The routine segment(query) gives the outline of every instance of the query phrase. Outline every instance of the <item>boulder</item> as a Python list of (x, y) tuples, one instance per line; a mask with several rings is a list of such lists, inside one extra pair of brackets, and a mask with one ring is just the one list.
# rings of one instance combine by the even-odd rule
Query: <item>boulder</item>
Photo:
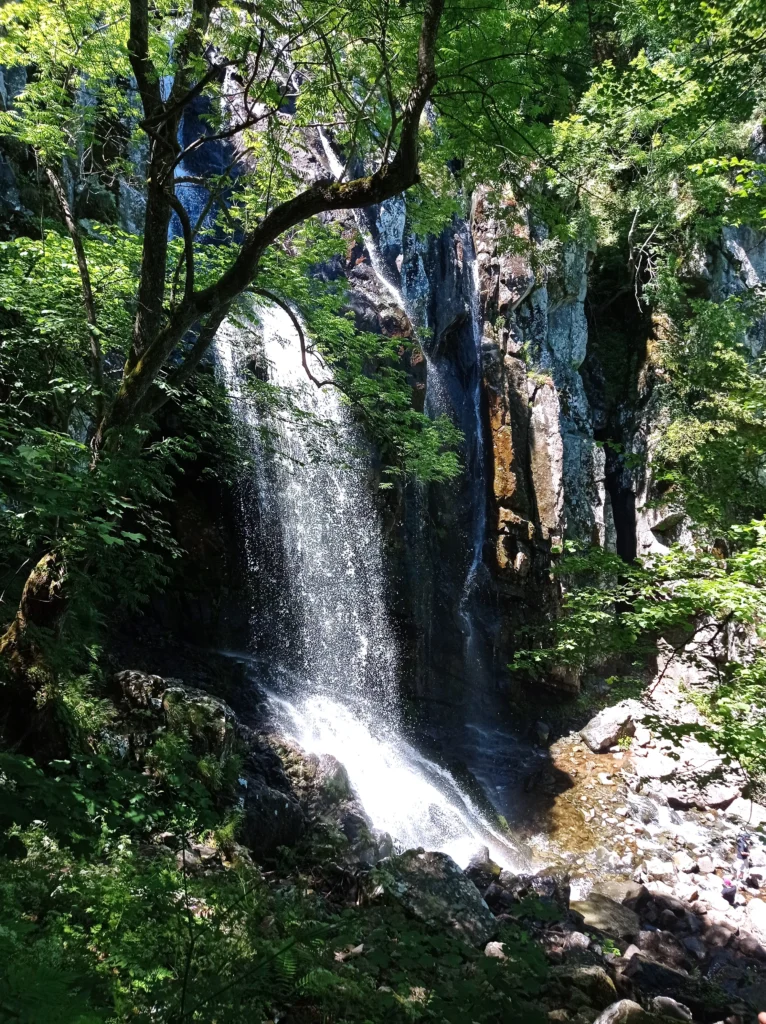
[(704, 942), (696, 935), (686, 936), (682, 941), (684, 948), (697, 960), (701, 962), (705, 960), (708, 951)]
[(446, 928), (474, 945), (485, 946), (494, 936), (497, 926), (495, 919), (473, 883), (446, 853), (411, 850), (401, 855), (390, 858), (380, 863), (387, 877), (382, 886), (386, 894), (398, 902), (415, 917), (437, 930)]
[(591, 719), (589, 723), (581, 730), (580, 735), (591, 750), (595, 753), (605, 752), (623, 737), (632, 736), (635, 732), (636, 724), (643, 716), (644, 712), (639, 702), (632, 700), (626, 700), (616, 705), (604, 709)]
[(728, 807), (739, 795), (745, 782), (743, 772), (735, 765), (727, 765), (713, 747), (690, 737), (686, 737), (671, 749), (657, 748), (649, 751), (641, 769), (641, 778), (655, 780), (654, 791), (673, 808), (684, 809), (695, 807), (701, 809)]
[(593, 1024), (653, 1024), (656, 1019), (642, 1008), (639, 1004), (628, 999), (624, 999), (609, 1006), (597, 1019)]
[(642, 930), (639, 934), (637, 944), (640, 950), (663, 964), (667, 964), (675, 968), (685, 969), (688, 964), (687, 951), (680, 941), (670, 932), (658, 929)]
[(672, 859), (677, 870), (683, 873), (692, 873), (695, 869), (696, 863), (690, 855), (685, 850), (680, 850), (673, 854)]
[(571, 902), (571, 908), (582, 916), (586, 925), (613, 937), (629, 939), (636, 938), (640, 930), (640, 924), (638, 915), (628, 907), (606, 896), (593, 891), (585, 900)]
[(331, 819), (338, 827), (348, 841), (348, 847), (345, 852), (343, 858), (346, 863), (352, 865), (364, 864), (370, 867), (393, 853), (393, 842), (390, 835), (374, 828), (361, 807), (351, 806), (341, 807)]
[(484, 896), (492, 907), (493, 900), (510, 909), (514, 904), (529, 899), (536, 899), (565, 913), (569, 907), (570, 888), (568, 875), (560, 875), (544, 872), (534, 875), (526, 874), (516, 875), (504, 869)]
[(607, 880), (597, 884), (594, 891), (628, 907), (632, 910), (638, 911), (648, 903), (651, 898), (651, 893), (643, 884), (627, 880)]
[(744, 926), (762, 945), (766, 945), (766, 902), (761, 899), (757, 898), (749, 901), (745, 909), (744, 916)]
[(553, 969), (553, 980), (566, 989), (576, 988), (586, 996), (589, 1004), (597, 1009), (603, 1009), (613, 1003), (617, 996), (617, 992), (614, 983), (602, 966), (593, 964), (585, 965), (577, 965)]
[(645, 867), (646, 874), (650, 880), (655, 880), (670, 882), (675, 878), (676, 872), (676, 868), (672, 861), (668, 861), (657, 858), (652, 858), (646, 862)]
[(500, 878), (502, 868), (490, 859), (488, 847), (484, 847), (472, 857), (465, 871), (466, 876), (471, 879), (480, 891), (484, 892), (491, 884)]
[(568, 952), (589, 950), (591, 944), (591, 940), (585, 933), (575, 930), (564, 934), (561, 943), (562, 949)]
[(233, 748), (237, 732), (238, 721), (232, 709), (222, 700), (202, 690), (175, 683), (166, 687), (161, 696), (162, 708), (169, 725), (175, 729), (183, 729), (189, 733), (195, 750), (201, 753), (210, 753), (218, 757), (228, 754)]
[(496, 959), (506, 960), (507, 956), (503, 942), (491, 941), (485, 947), (484, 952), (485, 956)]
[(686, 1021), (691, 1022), (693, 1018), (691, 1010), (686, 1006), (667, 996), (656, 996), (652, 1002), (652, 1009), (661, 1016), (674, 1020)]
[(162, 677), (135, 670), (124, 670), (116, 674), (114, 678), (124, 698), (131, 707), (160, 709), (161, 704), (160, 696), (168, 684)]
[(753, 828), (757, 828), (766, 822), (766, 807), (751, 800), (742, 797), (738, 797), (726, 808), (726, 816), (732, 818)]
[(623, 978), (630, 981), (643, 996), (664, 995), (679, 999), (693, 1007), (699, 1006), (708, 996), (701, 986), (698, 978), (692, 978), (685, 972), (656, 961), (646, 956), (643, 952), (633, 956), (623, 971)]
[(749, 958), (762, 961), (766, 960), (766, 945), (754, 935), (746, 930), (741, 929), (732, 944), (740, 954)]

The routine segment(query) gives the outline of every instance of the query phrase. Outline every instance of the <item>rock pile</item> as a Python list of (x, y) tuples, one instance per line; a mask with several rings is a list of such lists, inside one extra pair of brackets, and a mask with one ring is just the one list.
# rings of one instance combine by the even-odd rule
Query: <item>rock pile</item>
[[(703, 900), (685, 901), (669, 892), (666, 883), (605, 882), (583, 899), (570, 901), (567, 879), (550, 874), (519, 876), (494, 868), (486, 857), (484, 863), (476, 861), (465, 872), (475, 882), (498, 923), (521, 920), (545, 946), (552, 967), (552, 982), (544, 998), (551, 1007), (548, 1019), (579, 1024), (610, 1024), (673, 1020), (696, 1021), (702, 1023), (749, 1020), (766, 1002), (766, 902), (754, 896), (742, 909), (742, 924), (738, 927)], [(490, 942), (485, 951), (488, 956), (498, 956), (498, 942)]]

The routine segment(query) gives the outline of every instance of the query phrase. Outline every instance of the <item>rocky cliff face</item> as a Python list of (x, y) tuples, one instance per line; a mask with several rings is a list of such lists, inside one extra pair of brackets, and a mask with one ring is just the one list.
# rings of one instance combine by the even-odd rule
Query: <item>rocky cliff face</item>
[[(431, 488), (405, 497), (404, 580), (409, 606), (402, 611), (415, 639), (416, 692), (453, 703), (506, 687), (508, 664), (521, 627), (555, 613), (559, 592), (549, 572), (566, 539), (596, 544), (630, 559), (689, 538), (683, 518), (661, 507), (651, 463), (664, 413), (656, 390), (652, 351), (663, 325), (649, 316), (632, 293), (618, 296), (605, 268), (582, 242), (554, 247), (544, 226), (507, 196), (500, 199), (481, 189), (474, 197), (469, 224), (456, 222), (438, 238), (419, 243), (408, 236), (403, 212), (393, 218), (380, 211), (372, 219), (391, 279), (400, 275), (409, 317), (421, 331), (427, 366), (426, 409), (450, 414), (465, 433), (465, 476), (456, 486)], [(727, 228), (696, 269), (702, 292), (717, 301), (750, 290), (766, 281), (766, 239), (747, 228)], [(466, 574), (482, 505), (484, 537), (479, 583), (466, 601)], [(766, 345), (766, 323), (755, 326), (749, 340), (755, 357)], [(472, 395), (478, 378), (481, 390), (480, 418), (472, 416)], [(484, 654), (471, 662), (468, 651), (471, 629)], [(578, 684), (563, 676), (549, 682), (565, 691)]]

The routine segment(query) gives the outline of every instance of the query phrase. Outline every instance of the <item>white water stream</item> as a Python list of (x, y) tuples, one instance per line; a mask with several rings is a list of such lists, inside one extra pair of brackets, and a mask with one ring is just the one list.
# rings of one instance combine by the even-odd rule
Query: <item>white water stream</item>
[[(299, 418), (265, 406), (247, 393), (244, 364), (252, 355), (252, 338), (232, 324), (225, 324), (217, 338), (218, 363), (237, 419), (246, 433), (253, 455), (253, 486), (242, 490), (242, 518), (253, 586), (262, 592), (254, 620), (255, 644), (260, 644), (263, 681), (277, 727), (308, 751), (335, 756), (345, 766), (351, 782), (374, 826), (389, 833), (401, 849), (419, 846), (448, 852), (463, 866), (481, 846), (488, 846), (495, 861), (507, 867), (518, 866), (523, 858), (486, 819), (448, 771), (425, 757), (405, 739), (398, 712), (398, 643), (387, 612), (383, 538), (369, 480), (369, 458), (360, 434), (334, 387), (315, 388), (302, 368), (299, 340), (289, 317), (279, 308), (262, 307), (257, 311), (261, 326), (258, 358), (270, 382), (289, 392), (310, 416)], [(311, 372), (325, 380), (330, 374), (311, 353)], [(279, 580), (269, 578), (277, 565), (283, 566)]]

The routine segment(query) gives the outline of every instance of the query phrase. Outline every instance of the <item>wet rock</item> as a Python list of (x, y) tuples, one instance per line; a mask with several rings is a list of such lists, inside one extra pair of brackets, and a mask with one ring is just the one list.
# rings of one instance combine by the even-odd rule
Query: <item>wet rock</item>
[(370, 821), (362, 809), (352, 806), (340, 809), (334, 817), (336, 823), (348, 841), (348, 846), (343, 859), (347, 864), (363, 864), (371, 866), (392, 853), (392, 844), (391, 837), (372, 828)]
[(501, 867), (491, 860), (488, 847), (484, 847), (472, 857), (465, 871), (466, 876), (472, 881), (482, 893), (501, 876)]
[(542, 721), (538, 721), (535, 725), (535, 736), (537, 743), (541, 746), (545, 746), (550, 738), (551, 732), (550, 726), (546, 723)]
[(593, 891), (587, 899), (580, 901), (574, 901), (570, 904), (571, 908), (582, 916), (586, 925), (616, 938), (633, 938), (638, 935), (640, 928), (639, 918), (636, 912), (609, 897)]
[(412, 850), (382, 862), (387, 878), (383, 885), (384, 891), (417, 918), (436, 929), (447, 928), (473, 944), (483, 946), (493, 938), (497, 923), (475, 886), (453, 860), (445, 853)]
[(609, 1006), (597, 1019), (593, 1024), (652, 1024), (654, 1018), (643, 1009), (639, 1004), (628, 999), (624, 999)]
[(632, 815), (636, 818), (643, 824), (649, 824), (657, 822), (659, 817), (659, 811), (658, 804), (653, 800), (649, 798), (630, 794), (628, 798), (628, 804)]
[(338, 760), (330, 755), (322, 755), (317, 761), (314, 781), (316, 812), (321, 813), (343, 801), (349, 800), (353, 797), (353, 793), (347, 770)]
[(689, 1021), (693, 1019), (691, 1010), (683, 1004), (668, 996), (657, 996), (652, 1001), (652, 1009), (661, 1016), (674, 1020)]
[(605, 752), (621, 738), (634, 735), (637, 721), (643, 716), (643, 709), (637, 701), (627, 700), (601, 711), (581, 730), (580, 735), (592, 751), (596, 753)]

